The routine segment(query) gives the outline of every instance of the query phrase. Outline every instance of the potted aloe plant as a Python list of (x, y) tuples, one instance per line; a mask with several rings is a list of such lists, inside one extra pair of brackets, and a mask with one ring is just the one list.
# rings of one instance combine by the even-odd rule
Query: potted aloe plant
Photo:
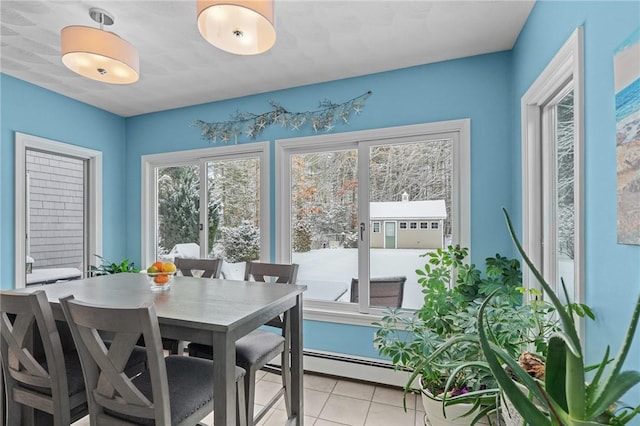
[[(622, 367), (627, 356), (640, 318), (640, 296), (637, 302), (624, 340), (617, 356), (610, 360), (609, 346), (604, 351), (602, 362), (597, 365), (592, 380), (587, 379), (583, 352), (574, 321), (572, 305), (565, 309), (557, 296), (528, 257), (515, 234), (510, 218), (504, 210), (510, 234), (520, 254), (544, 290), (546, 295), (556, 309), (561, 325), (561, 331), (552, 335), (548, 342), (548, 350), (544, 366), (544, 380), (538, 380), (530, 376), (503, 346), (490, 342), (487, 314), (493, 295), (484, 301), (478, 313), (478, 330), (481, 347), (488, 365), (505, 395), (527, 424), (534, 426), (557, 425), (580, 426), (609, 424), (618, 425), (626, 424), (640, 412), (640, 406), (617, 407), (618, 400), (629, 390), (640, 382), (640, 371), (622, 371)], [(504, 362), (529, 394), (522, 391), (502, 367)]]
[(500, 295), (492, 299), (487, 310), (491, 321), (492, 336), (514, 354), (531, 345), (539, 346), (547, 335), (557, 328), (556, 320), (547, 314), (552, 307), (544, 303), (522, 304), (522, 276), (519, 262), (499, 255), (486, 259), (485, 271), (465, 262), (468, 252), (467, 248), (450, 247), (425, 254), (429, 262), (417, 272), (424, 296), (423, 306), (414, 312), (392, 309), (378, 322), (374, 342), (382, 355), (390, 358), (396, 368), (411, 371), (411, 376), (405, 387), (405, 393), (416, 390), (416, 383), (422, 396), (428, 419), (432, 426), (443, 424), (487, 424), (491, 421), (487, 414), (496, 413), (499, 390), (497, 383), (486, 363), (477, 339), (477, 317), (481, 304), (494, 291)]

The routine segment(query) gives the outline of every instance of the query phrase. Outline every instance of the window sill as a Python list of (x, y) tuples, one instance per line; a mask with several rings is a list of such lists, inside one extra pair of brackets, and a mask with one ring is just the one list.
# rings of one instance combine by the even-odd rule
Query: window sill
[(304, 308), (303, 318), (306, 320), (311, 320), (315, 321), (336, 323), (372, 327), (372, 323), (378, 321), (382, 318), (382, 311), (380, 310), (370, 313), (363, 313), (352, 311), (332, 309), (327, 307), (308, 306)]

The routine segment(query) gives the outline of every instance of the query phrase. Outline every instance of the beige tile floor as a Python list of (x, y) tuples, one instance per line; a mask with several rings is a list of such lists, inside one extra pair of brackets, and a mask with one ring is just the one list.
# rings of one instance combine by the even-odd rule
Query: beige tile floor
[[(421, 402), (413, 395), (407, 395), (407, 412), (403, 408), (403, 393), (398, 389), (306, 373), (304, 377), (304, 392), (305, 426), (422, 426), (424, 414)], [(277, 391), (281, 377), (269, 373), (259, 372), (256, 387), (256, 413)], [(285, 405), (281, 400), (257, 425), (261, 426), (284, 425), (286, 418)], [(73, 424), (79, 426), (89, 426), (88, 416)], [(211, 425), (214, 417), (209, 415), (202, 422)]]

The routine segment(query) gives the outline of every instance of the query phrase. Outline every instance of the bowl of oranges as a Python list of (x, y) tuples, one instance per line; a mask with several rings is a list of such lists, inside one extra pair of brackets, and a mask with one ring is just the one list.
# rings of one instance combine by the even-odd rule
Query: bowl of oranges
[(169, 289), (174, 277), (176, 273), (176, 267), (174, 263), (168, 262), (157, 261), (147, 268), (146, 273), (152, 291), (164, 291)]

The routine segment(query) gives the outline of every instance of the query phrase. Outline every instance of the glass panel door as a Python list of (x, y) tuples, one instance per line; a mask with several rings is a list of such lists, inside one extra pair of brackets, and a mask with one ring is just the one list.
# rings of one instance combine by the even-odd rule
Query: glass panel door
[(268, 212), (269, 194), (261, 180), (268, 178), (268, 165), (262, 166), (267, 162), (268, 144), (256, 143), (249, 147), (225, 147), (217, 148), (206, 156), (192, 154), (188, 152), (151, 155), (143, 159), (143, 171), (146, 181), (150, 182), (143, 195), (148, 202), (143, 204), (143, 211), (150, 216), (143, 230), (143, 241), (142, 254), (144, 263), (156, 260), (171, 260), (178, 256), (188, 258), (221, 258), (225, 260), (221, 272), (225, 278), (244, 279), (244, 263), (250, 260), (269, 259), (269, 217)]
[[(367, 150), (369, 158), (368, 165), (368, 223), (384, 222), (384, 241), (380, 238), (374, 227), (370, 228), (368, 253), (369, 263), (369, 307), (401, 307), (415, 309), (422, 305), (421, 288), (417, 281), (416, 269), (423, 268), (426, 259), (420, 255), (451, 243), (451, 220), (453, 139), (447, 138), (412, 142), (402, 142), (371, 146)], [(426, 226), (432, 222), (435, 226)], [(445, 226), (438, 226), (442, 222)]]
[(351, 298), (351, 282), (358, 279), (358, 242), (359, 236), (357, 204), (358, 183), (357, 176), (357, 150), (342, 150), (298, 154), (290, 156), (291, 174), (291, 261), (300, 265), (298, 281), (309, 286), (305, 297), (311, 299), (342, 302), (349, 302)]
[[(358, 303), (360, 311), (366, 311), (370, 307), (401, 306), (407, 308), (418, 308), (422, 303), (422, 297), (415, 270), (424, 266), (425, 259), (421, 255), (430, 250), (441, 248), (451, 241), (451, 197), (453, 138), (417, 141), (413, 140), (377, 145), (361, 143), (358, 149), (294, 153), (290, 156), (291, 184), (291, 261), (300, 264), (298, 280), (310, 288), (305, 295), (306, 299)], [(359, 183), (364, 175), (367, 185), (363, 188)]]
[[(543, 271), (551, 283), (555, 283), (559, 286), (563, 282), (571, 299), (575, 300), (574, 276), (575, 272), (575, 232), (576, 228), (575, 213), (575, 196), (574, 192), (575, 174), (574, 101), (573, 90), (564, 90), (544, 109), (545, 119), (543, 123), (549, 132), (551, 144), (547, 149), (548, 167), (546, 167), (543, 203), (546, 203), (547, 219), (544, 225), (546, 237)], [(562, 289), (558, 287), (558, 294), (563, 295)]]
[(207, 162), (207, 194), (208, 212), (206, 221), (207, 225), (208, 244), (207, 257), (220, 257), (225, 259), (225, 264), (222, 272), (227, 279), (244, 279), (244, 262), (260, 259), (260, 226), (260, 160), (257, 156), (248, 158), (217, 160)]
[(35, 284), (51, 283), (56, 281), (78, 278), (88, 270), (89, 256), (94, 254), (88, 252), (86, 207), (87, 201), (86, 187), (87, 175), (87, 160), (56, 153), (26, 149), (26, 253), (26, 284)]
[(156, 168), (157, 219), (156, 224), (156, 259), (168, 261), (176, 257), (191, 258), (200, 258), (200, 168), (196, 165), (186, 165), (184, 166), (160, 167)]

